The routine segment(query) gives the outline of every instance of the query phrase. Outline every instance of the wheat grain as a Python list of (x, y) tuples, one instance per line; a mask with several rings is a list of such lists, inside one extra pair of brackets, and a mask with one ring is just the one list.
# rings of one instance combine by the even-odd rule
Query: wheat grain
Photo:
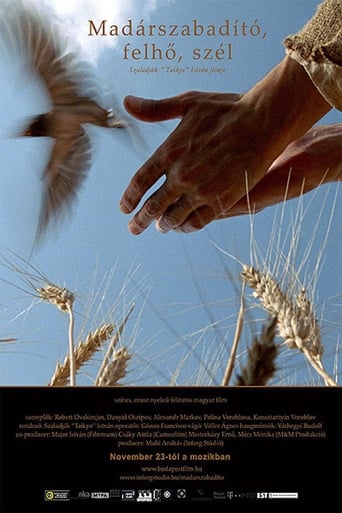
[[(87, 362), (93, 357), (94, 353), (100, 349), (103, 343), (110, 338), (114, 330), (114, 325), (110, 323), (111, 324), (105, 324), (101, 326), (92, 333), (90, 333), (84, 341), (79, 342), (74, 352), (75, 356), (75, 368), (76, 372)], [(68, 384), (70, 377), (70, 359), (68, 354), (65, 358), (63, 363), (58, 363), (53, 376), (48, 386), (53, 386), (57, 387), (65, 386)]]
[(254, 338), (252, 345), (248, 350), (247, 365), (243, 367), (241, 373), (238, 377), (236, 382), (236, 386), (264, 386), (273, 376), (276, 371), (275, 360), (278, 354), (278, 348), (275, 342), (275, 333), (277, 322), (277, 318), (273, 317), (268, 324), (263, 327), (260, 338)]

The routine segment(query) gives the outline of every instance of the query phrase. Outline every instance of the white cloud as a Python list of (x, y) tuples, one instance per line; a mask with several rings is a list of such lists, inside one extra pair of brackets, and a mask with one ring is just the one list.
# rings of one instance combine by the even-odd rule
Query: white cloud
[(45, 0), (31, 0), (34, 5), (47, 11), (60, 26), (61, 33), (69, 37), (72, 43), (77, 44), (80, 48), (84, 57), (94, 62), (97, 58), (102, 50), (107, 47), (115, 47), (118, 42), (118, 38), (114, 36), (88, 36), (89, 28), (89, 19), (93, 20), (95, 24), (99, 24), (103, 20), (108, 20), (108, 25), (116, 25), (121, 26), (125, 24), (129, 18), (139, 16), (138, 23), (142, 18), (146, 22), (149, 16), (156, 8), (157, 0)]

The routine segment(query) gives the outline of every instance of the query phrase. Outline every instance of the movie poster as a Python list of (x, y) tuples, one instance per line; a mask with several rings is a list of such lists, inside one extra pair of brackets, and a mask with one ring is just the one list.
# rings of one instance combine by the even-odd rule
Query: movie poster
[[(341, 511), (341, 262), (340, 217), (341, 110), (329, 107), (300, 64), (286, 56), (284, 39), (299, 32), (314, 16), (320, 0), (74, 0), (0, 0), (0, 128), (1, 190), (0, 213), (0, 379), (1, 437), (0, 508), (3, 513), (125, 512), (333, 512)], [(269, 97), (271, 106), (260, 119), (255, 114)], [(308, 123), (301, 137), (291, 136), (298, 123)], [(338, 2), (327, 0), (338, 20)], [(292, 68), (300, 68), (299, 79), (293, 80)], [(297, 86), (290, 95), (289, 82)], [(339, 73), (337, 57), (333, 73)]]

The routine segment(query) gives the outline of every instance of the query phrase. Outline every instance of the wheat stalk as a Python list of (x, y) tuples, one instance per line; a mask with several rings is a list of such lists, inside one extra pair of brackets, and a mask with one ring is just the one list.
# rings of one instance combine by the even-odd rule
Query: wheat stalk
[(274, 341), (277, 322), (277, 317), (273, 317), (266, 326), (263, 327), (260, 338), (254, 338), (252, 345), (248, 350), (247, 366), (243, 367), (240, 375), (238, 375), (236, 386), (264, 386), (273, 376), (276, 370), (275, 362), (278, 352), (278, 348)]
[(252, 266), (243, 265), (242, 275), (244, 282), (254, 290), (253, 295), (259, 299), (265, 309), (273, 315), (277, 317), (277, 325), (279, 333), (289, 348), (297, 348), (302, 352), (312, 366), (323, 378), (328, 386), (337, 386), (336, 382), (328, 375), (324, 369), (321, 359), (323, 352), (323, 347), (321, 342), (319, 326), (315, 317), (312, 306), (308, 299), (304, 288), (297, 296), (294, 303), (282, 290), (279, 285), (271, 275), (262, 273)]
[[(114, 325), (110, 323), (111, 324), (105, 324), (101, 326), (93, 332), (88, 335), (84, 341), (80, 341), (74, 351), (75, 359), (75, 370), (76, 372), (87, 362), (92, 358), (95, 352), (101, 348), (102, 344), (110, 338), (114, 330)], [(57, 365), (53, 376), (48, 386), (60, 387), (65, 386), (68, 384), (70, 376), (70, 359), (68, 354), (65, 358), (63, 363), (57, 363)]]
[(240, 339), (243, 327), (244, 305), (244, 294), (245, 284), (243, 281), (240, 299), (240, 305), (236, 327), (232, 346), (231, 351), (226, 368), (223, 380), (221, 386), (228, 386), (234, 367), (237, 349)]

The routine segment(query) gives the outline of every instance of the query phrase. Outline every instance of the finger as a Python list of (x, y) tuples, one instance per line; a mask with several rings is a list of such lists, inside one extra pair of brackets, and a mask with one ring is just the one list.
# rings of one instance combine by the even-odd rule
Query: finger
[(210, 206), (202, 206), (197, 209), (189, 215), (187, 219), (180, 225), (174, 231), (185, 233), (190, 233), (202, 229), (216, 218), (214, 211)]
[(184, 223), (184, 222), (194, 210), (197, 207), (194, 201), (189, 201), (187, 196), (184, 195), (175, 202), (170, 206), (167, 209), (163, 214), (157, 221), (156, 225), (156, 229), (162, 233), (166, 233), (171, 230), (175, 230), (179, 226)]
[(160, 147), (154, 153), (135, 174), (130, 181), (129, 184), (123, 194), (119, 205), (122, 212), (129, 215), (137, 206), (148, 189), (151, 187), (165, 174), (165, 167), (162, 163), (162, 151)]
[(169, 205), (177, 200), (179, 196), (179, 192), (169, 186), (167, 180), (160, 188), (149, 197), (140, 210), (131, 220), (128, 225), (129, 231), (134, 235), (139, 235), (155, 220), (162, 216), (169, 206)]
[(124, 102), (124, 106), (129, 114), (142, 121), (151, 122), (155, 122), (178, 118), (184, 116), (184, 105), (181, 101), (181, 96), (177, 96), (159, 100), (151, 99), (145, 99), (130, 95), (125, 97)]

